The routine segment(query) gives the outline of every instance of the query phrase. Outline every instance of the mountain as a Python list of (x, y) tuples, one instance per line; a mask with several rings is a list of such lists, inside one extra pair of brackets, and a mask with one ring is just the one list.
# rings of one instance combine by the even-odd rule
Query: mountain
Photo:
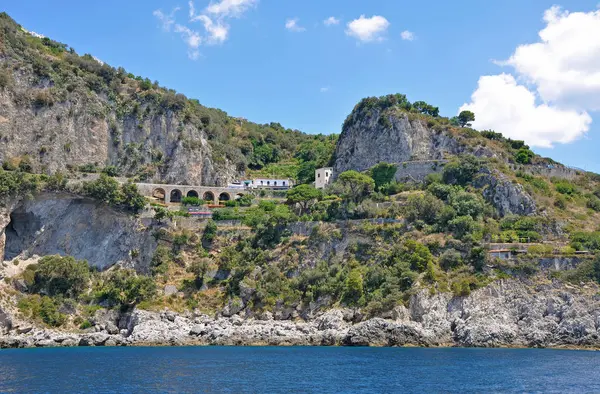
[[(600, 254), (600, 176), (535, 155), (524, 141), (508, 139), (493, 130), (476, 131), (468, 124), (478, 115), (466, 112), (452, 119), (439, 116), (439, 109), (423, 101), (411, 102), (402, 94), (366, 98), (357, 104), (344, 123), (340, 136), (307, 135), (275, 124), (258, 125), (203, 106), (150, 81), (104, 64), (89, 55), (80, 56), (64, 44), (29, 34), (5, 14), (0, 14), (0, 205), (0, 295), (0, 347), (159, 344), (234, 344), (484, 346), (571, 346), (600, 348), (599, 312)], [(244, 197), (215, 209), (192, 198), (184, 202), (211, 211), (213, 221), (190, 217), (187, 205), (165, 205), (141, 196), (135, 183), (115, 180), (117, 174), (135, 181), (222, 184), (242, 176), (294, 177), (301, 185), (286, 193), (278, 190), (244, 191)], [(311, 187), (316, 167), (334, 166), (333, 182), (322, 191)]]
[(259, 171), (271, 163), (288, 162), (298, 165), (294, 156), (300, 145), (322, 140), (324, 136), (310, 136), (294, 130), (286, 129), (277, 123), (262, 125), (229, 116), (221, 110), (204, 107), (196, 100), (190, 99), (147, 79), (127, 73), (123, 68), (114, 68), (89, 55), (80, 56), (68, 45), (30, 34), (3, 12), (0, 17), (0, 158), (5, 168), (30, 167), (35, 171), (49, 173), (81, 170), (95, 172), (109, 166), (121, 175), (144, 181), (183, 184), (222, 185), (244, 176), (248, 169)]

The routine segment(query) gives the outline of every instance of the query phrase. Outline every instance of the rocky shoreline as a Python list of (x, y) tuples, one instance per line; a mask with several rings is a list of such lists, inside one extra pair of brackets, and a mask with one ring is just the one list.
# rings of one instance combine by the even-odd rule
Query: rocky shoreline
[(549, 282), (535, 285), (516, 280), (506, 280), (496, 282), (465, 297), (455, 297), (447, 293), (430, 294), (429, 290), (422, 290), (413, 296), (408, 308), (400, 306), (381, 317), (363, 320), (359, 310), (333, 309), (308, 320), (275, 320), (269, 313), (248, 318), (236, 315), (230, 317), (218, 316), (213, 317), (195, 312), (180, 314), (170, 311), (154, 312), (138, 310), (123, 314), (113, 310), (103, 310), (96, 313), (92, 322), (93, 326), (85, 332), (74, 333), (20, 326), (7, 331), (5, 335), (0, 335), (0, 348), (87, 346), (156, 346), (223, 345), (247, 346), (254, 345), (285, 346), (339, 346), (517, 347), (600, 348), (600, 299), (597, 286), (589, 285), (574, 287), (558, 282)]

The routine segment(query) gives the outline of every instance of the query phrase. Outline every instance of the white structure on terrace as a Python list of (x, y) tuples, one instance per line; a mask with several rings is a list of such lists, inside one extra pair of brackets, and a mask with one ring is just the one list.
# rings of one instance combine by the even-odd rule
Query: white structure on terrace
[(319, 189), (323, 189), (329, 185), (332, 179), (333, 175), (333, 168), (329, 167), (325, 167), (327, 168), (320, 168), (315, 171), (315, 188)]
[(248, 189), (260, 189), (283, 190), (287, 190), (292, 186), (292, 182), (288, 179), (276, 179), (260, 178), (249, 180), (244, 181), (244, 183)]

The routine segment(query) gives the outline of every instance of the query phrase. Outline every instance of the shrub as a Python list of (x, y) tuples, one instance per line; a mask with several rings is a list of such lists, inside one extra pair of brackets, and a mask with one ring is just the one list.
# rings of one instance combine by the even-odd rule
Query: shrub
[(394, 179), (397, 169), (397, 164), (390, 164), (383, 162), (381, 162), (376, 165), (370, 169), (369, 173), (371, 177), (375, 183), (375, 190), (379, 191), (382, 186), (391, 183)]
[(563, 210), (566, 209), (567, 205), (567, 201), (566, 200), (563, 196), (558, 196), (555, 200), (554, 202), (554, 206), (558, 208)]
[(18, 167), (19, 170), (28, 173), (32, 173), (33, 171), (33, 166), (29, 157), (30, 156), (23, 156), (20, 161)]
[(18, 308), (24, 315), (41, 321), (47, 325), (53, 327), (60, 327), (66, 320), (66, 316), (58, 311), (59, 306), (57, 301), (47, 296), (31, 295), (21, 299), (18, 304)]
[(35, 276), (34, 290), (51, 296), (55, 296), (59, 295), (67, 297), (78, 297), (88, 286), (90, 278), (90, 272), (89, 267), (86, 261), (78, 261), (69, 256), (66, 257), (56, 256), (46, 256), (41, 259), (34, 270)]
[(460, 156), (460, 158), (445, 165), (442, 177), (443, 181), (448, 184), (466, 185), (472, 181), (477, 173), (481, 170), (482, 166), (478, 159), (471, 155)]
[[(111, 177), (117, 177), (121, 174), (120, 173), (119, 169), (115, 166), (110, 165), (112, 166), (106, 166), (101, 172)], [(94, 172), (96, 171), (91, 171)]]
[(523, 147), (521, 147), (515, 155), (515, 161), (520, 164), (531, 164), (534, 154), (530, 149)]
[(554, 250), (553, 246), (549, 245), (533, 245), (528, 248), (527, 252), (532, 255), (539, 256), (545, 256), (553, 254), (553, 250)]
[(165, 274), (168, 270), (172, 257), (169, 250), (163, 246), (158, 246), (156, 249), (151, 261), (151, 271), (153, 275)]
[(113, 304), (119, 305), (123, 307), (130, 307), (143, 301), (152, 299), (156, 293), (156, 285), (152, 278), (144, 276), (138, 276), (133, 270), (123, 269), (118, 269), (108, 273), (102, 282), (98, 286), (96, 293), (98, 299), (107, 301)]
[(460, 266), (463, 262), (462, 255), (457, 251), (453, 249), (445, 250), (444, 253), (440, 256), (439, 261), (440, 266), (445, 270), (450, 270)]
[(351, 306), (355, 306), (360, 305), (364, 303), (364, 288), (363, 277), (361, 273), (358, 269), (353, 269), (348, 275), (345, 284), (343, 296), (343, 302)]
[(587, 207), (592, 209), (597, 212), (600, 212), (600, 199), (594, 195), (589, 195), (586, 204)]
[(82, 165), (78, 168), (80, 172), (89, 173), (94, 173), (98, 172), (98, 169), (96, 165), (92, 163), (89, 163)]
[(407, 204), (405, 208), (405, 213), (407, 220), (414, 222), (418, 220), (421, 220), (430, 225), (436, 223), (437, 220), (444, 207), (444, 203), (434, 196), (428, 193), (414, 195), (409, 197)]
[(203, 201), (197, 197), (183, 197), (181, 202), (182, 202), (183, 205), (188, 206), (199, 206), (203, 205), (204, 201)]
[(572, 183), (566, 180), (560, 180), (555, 182), (554, 181), (555, 188), (558, 193), (565, 195), (573, 195), (578, 193), (578, 190), (576, 186)]
[(218, 229), (216, 224), (213, 220), (209, 220), (207, 223), (203, 233), (202, 240), (203, 244), (205, 244), (210, 245), (216, 236), (217, 235), (217, 231)]

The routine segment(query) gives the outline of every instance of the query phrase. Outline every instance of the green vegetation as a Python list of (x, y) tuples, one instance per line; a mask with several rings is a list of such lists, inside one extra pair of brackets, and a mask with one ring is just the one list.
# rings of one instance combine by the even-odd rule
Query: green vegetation
[(132, 212), (136, 213), (145, 208), (146, 204), (145, 198), (139, 193), (135, 184), (129, 182), (120, 186), (118, 182), (105, 174), (101, 174), (97, 180), (84, 183), (82, 188), (83, 194), (103, 202), (109, 205), (126, 209)]

